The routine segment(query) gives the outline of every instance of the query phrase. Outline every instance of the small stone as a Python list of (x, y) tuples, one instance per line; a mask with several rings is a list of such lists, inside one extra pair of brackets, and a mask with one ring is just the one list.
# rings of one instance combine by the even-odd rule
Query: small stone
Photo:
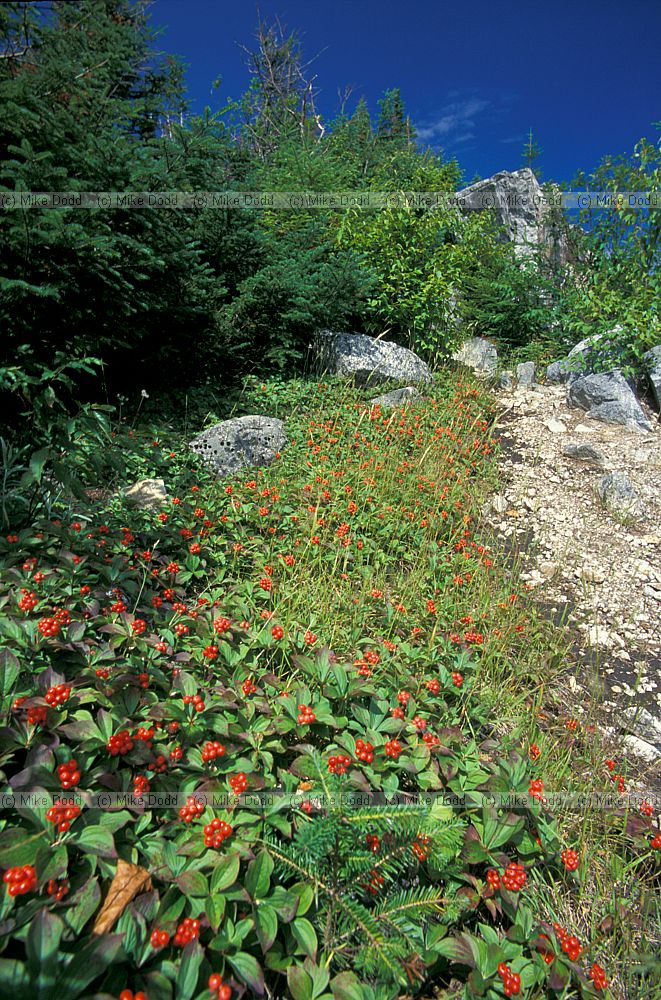
[(568, 442), (563, 448), (563, 455), (579, 461), (588, 462), (603, 467), (606, 463), (605, 457), (601, 451), (590, 443), (582, 443)]
[(501, 495), (497, 495), (492, 499), (491, 504), (492, 507), (495, 512), (501, 514), (505, 513), (508, 507), (508, 502), (506, 498)]
[(556, 420), (555, 418), (549, 418), (545, 423), (546, 428), (553, 433), (566, 433), (567, 429), (566, 425), (560, 420)]
[(594, 625), (588, 630), (588, 638), (591, 645), (597, 645), (609, 647), (613, 645), (613, 636), (604, 628), (602, 626)]
[(586, 582), (599, 584), (604, 582), (606, 576), (596, 568), (588, 566), (583, 566), (578, 572), (579, 578)]
[(141, 509), (150, 510), (155, 510), (160, 508), (163, 504), (167, 496), (167, 492), (165, 483), (163, 479), (145, 479), (137, 482), (123, 491), (124, 498), (132, 505)]
[(573, 430), (577, 433), (584, 433), (588, 434), (593, 432), (595, 429), (582, 424), (578, 424)]
[(627, 475), (623, 472), (617, 471), (600, 478), (595, 485), (595, 492), (605, 505), (613, 512), (619, 515), (629, 517), (642, 515), (642, 509), (639, 499)]
[(552, 579), (558, 571), (558, 564), (551, 561), (544, 561), (539, 563), (539, 571), (546, 580)]
[(509, 390), (513, 388), (513, 372), (506, 370), (500, 373), (497, 384), (499, 389), (504, 390)]
[(526, 362), (517, 365), (516, 374), (517, 372), (517, 381), (519, 386), (531, 386), (534, 384), (536, 375), (536, 367), (534, 362)]

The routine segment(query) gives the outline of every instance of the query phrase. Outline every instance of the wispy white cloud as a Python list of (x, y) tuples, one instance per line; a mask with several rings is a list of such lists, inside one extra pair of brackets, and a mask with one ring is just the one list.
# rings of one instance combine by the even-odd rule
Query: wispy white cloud
[(520, 133), (515, 135), (500, 139), (499, 142), (503, 144), (508, 144), (523, 143), (527, 137), (527, 133)]
[[(460, 99), (454, 100), (442, 107), (434, 118), (421, 121), (417, 126), (417, 133), (419, 140), (433, 145), (441, 141), (447, 144), (455, 144), (466, 141), (475, 135), (476, 119), (491, 106), (491, 102), (476, 96), (467, 96)], [(456, 92), (452, 92), (452, 96), (460, 97)]]

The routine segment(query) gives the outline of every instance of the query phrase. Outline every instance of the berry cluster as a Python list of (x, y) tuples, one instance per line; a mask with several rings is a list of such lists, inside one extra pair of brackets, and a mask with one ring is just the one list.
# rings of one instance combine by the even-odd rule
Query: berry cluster
[(558, 923), (554, 923), (553, 927), (557, 938), (563, 951), (567, 954), (571, 961), (576, 961), (581, 954), (582, 948), (578, 939), (574, 936), (568, 934)]
[(364, 763), (372, 763), (374, 759), (374, 747), (370, 742), (364, 741), (361, 739), (356, 739), (356, 747), (355, 751), (357, 759)]
[(229, 778), (229, 783), (232, 790), (235, 795), (239, 795), (247, 789), (248, 783), (246, 775), (242, 772), (238, 772), (237, 774)]
[(536, 799), (541, 802), (544, 802), (544, 798), (543, 794), (544, 788), (544, 782), (540, 779), (533, 779), (530, 783), (528, 793), (531, 797)]
[(608, 980), (602, 967), (598, 963), (594, 962), (588, 974), (589, 978), (591, 979), (596, 990), (599, 991), (607, 988), (608, 984)]
[(208, 763), (225, 754), (226, 750), (224, 746), (217, 741), (206, 742), (202, 749), (201, 755), (203, 763)]
[(273, 639), (277, 641), (282, 639), (284, 636), (284, 628), (278, 625), (277, 625), (272, 628), (271, 633)]
[(298, 719), (298, 723), (301, 725), (309, 725), (316, 721), (316, 716), (310, 707), (304, 704), (299, 704), (298, 707), (299, 712)]
[(204, 811), (205, 806), (200, 800), (195, 798), (195, 796), (189, 796), (185, 805), (179, 809), (179, 817), (184, 820), (184, 822), (189, 823), (194, 819), (200, 816)]
[(220, 635), (229, 630), (231, 626), (230, 620), (225, 617), (219, 617), (213, 621), (213, 627), (215, 632)]
[(462, 685), (464, 679), (462, 674), (458, 672), (453, 672), (451, 675), (452, 682), (455, 687), (460, 688)]
[(403, 751), (403, 747), (399, 741), (395, 739), (386, 742), (384, 749), (385, 754), (395, 760), (396, 760)]
[(81, 814), (81, 807), (76, 805), (69, 801), (62, 800), (56, 803), (47, 810), (46, 815), (46, 819), (55, 825), (58, 832), (63, 833), (69, 830), (71, 822)]
[(520, 863), (512, 862), (505, 869), (502, 875), (502, 883), (506, 890), (513, 891), (520, 891), (526, 883), (527, 877), (524, 867)]
[(130, 752), (133, 748), (133, 740), (127, 730), (121, 730), (109, 738), (107, 748), (112, 757), (124, 754)]
[(351, 763), (351, 758), (346, 755), (340, 754), (329, 757), (328, 764), (328, 769), (330, 773), (341, 775), (346, 772)]
[(183, 698), (184, 705), (192, 704), (194, 711), (201, 712), (205, 709), (205, 703), (201, 695), (197, 694), (191, 695), (185, 695)]
[(44, 617), (39, 620), (38, 625), (38, 629), (44, 637), (53, 637), (59, 634), (61, 630), (61, 625), (57, 618), (51, 617)]
[(150, 789), (150, 782), (146, 776), (138, 774), (133, 780), (133, 794), (135, 798), (140, 798), (145, 794), (149, 793)]
[(200, 925), (200, 921), (187, 917), (179, 924), (172, 940), (174, 945), (182, 948), (193, 940), (197, 939), (199, 935)]
[(371, 870), (369, 882), (363, 885), (367, 892), (373, 895), (377, 895), (379, 888), (385, 883), (385, 878), (379, 874), (376, 868)]
[(223, 983), (222, 977), (218, 973), (214, 973), (209, 978), (208, 983), (208, 987), (218, 1000), (230, 1000), (232, 993), (232, 991), (229, 985)]
[(36, 891), (37, 887), (37, 880), (35, 868), (30, 865), (11, 867), (3, 874), (3, 880), (8, 887), (8, 892), (11, 897)]
[(565, 867), (569, 871), (575, 871), (579, 866), (579, 855), (572, 849), (566, 849), (561, 852), (561, 859)]
[(419, 861), (424, 861), (428, 857), (431, 850), (431, 843), (430, 838), (419, 833), (416, 839), (411, 846), (412, 851)]
[(147, 994), (142, 991), (138, 991), (134, 993), (129, 989), (123, 989), (119, 995), (118, 1000), (148, 1000)]
[(415, 716), (411, 721), (413, 726), (418, 732), (422, 732), (426, 729), (427, 723), (425, 719), (420, 716)]
[(21, 592), (23, 596), (19, 599), (18, 604), (19, 609), (25, 612), (28, 612), (32, 611), (38, 602), (35, 592), (28, 591), (26, 588), (21, 588)]
[(243, 681), (242, 686), (242, 691), (245, 697), (248, 697), (252, 694), (256, 692), (257, 686), (250, 676)]
[(151, 934), (150, 942), (153, 949), (165, 947), (170, 943), (170, 934), (166, 931), (158, 928), (154, 928)]
[(488, 884), (494, 891), (500, 889), (501, 885), (501, 877), (498, 871), (494, 869), (489, 869), (486, 874), (486, 880)]
[(134, 635), (140, 635), (146, 632), (147, 625), (144, 619), (135, 619), (131, 624), (131, 628)]
[(521, 979), (519, 975), (513, 972), (509, 966), (505, 963), (499, 963), (497, 970), (499, 975), (503, 981), (503, 990), (506, 997), (520, 994)]
[(57, 773), (63, 789), (74, 787), (79, 784), (81, 777), (81, 773), (78, 767), (76, 759), (72, 758), (71, 760), (58, 766)]
[(51, 879), (47, 882), (46, 889), (47, 894), (53, 898), (55, 902), (59, 902), (69, 893), (69, 883), (68, 879), (59, 880)]
[(204, 827), (204, 842), (206, 847), (211, 847), (216, 849), (221, 847), (224, 840), (232, 834), (233, 828), (227, 823), (216, 818)]
[(49, 688), (44, 697), (49, 706), (56, 707), (65, 703), (69, 698), (71, 694), (71, 686), (63, 684), (60, 684)]
[(439, 694), (440, 690), (440, 682), (436, 679), (431, 679), (426, 682), (426, 687), (431, 693), (435, 695)]
[(375, 854), (379, 852), (380, 846), (380, 840), (378, 836), (376, 835), (367, 834), (365, 840), (366, 838), (366, 844), (368, 848), (371, 852)]

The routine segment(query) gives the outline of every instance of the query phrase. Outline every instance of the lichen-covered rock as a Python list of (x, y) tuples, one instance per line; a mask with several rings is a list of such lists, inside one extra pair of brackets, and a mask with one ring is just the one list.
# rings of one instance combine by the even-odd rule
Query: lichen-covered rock
[(517, 370), (516, 368), (518, 386), (530, 386), (535, 383), (536, 375), (536, 367), (534, 362), (525, 362), (517, 365)]
[(366, 335), (320, 331), (315, 338), (315, 351), (318, 368), (331, 374), (351, 376), (359, 384), (376, 384), (389, 380), (429, 383), (433, 381), (433, 375), (427, 364), (414, 352), (395, 343), (374, 338)]
[(566, 358), (549, 364), (546, 369), (546, 381), (554, 383), (563, 383), (568, 381), (571, 373)]
[(600, 478), (595, 485), (595, 491), (606, 507), (616, 514), (625, 517), (640, 517), (644, 513), (642, 505), (626, 473), (617, 470)]
[(569, 442), (564, 446), (563, 451), (564, 455), (578, 461), (589, 463), (597, 466), (604, 467), (606, 463), (605, 457), (601, 451), (593, 445), (589, 443), (583, 443)]
[(146, 479), (137, 482), (123, 491), (124, 498), (132, 505), (141, 509), (150, 510), (159, 509), (163, 504), (167, 496), (166, 486), (164, 480), (160, 479)]
[(498, 356), (496, 347), (489, 341), (480, 337), (475, 337), (467, 340), (461, 346), (452, 356), (453, 360), (472, 368), (476, 375), (490, 376), (495, 373), (498, 363)]
[(383, 409), (388, 409), (407, 404), (419, 399), (423, 398), (420, 392), (414, 387), (409, 386), (386, 393), (371, 399), (370, 404), (374, 406), (378, 405)]
[(229, 476), (246, 467), (269, 465), (287, 443), (283, 422), (278, 419), (257, 415), (249, 415), (223, 421), (204, 431), (191, 441), (189, 445), (219, 477)]
[(502, 171), (457, 192), (456, 197), (462, 212), (482, 211), (486, 209), (495, 210), (496, 220), (502, 226), (507, 239), (514, 243), (517, 254), (524, 256), (542, 249), (554, 260), (564, 265), (571, 257), (564, 225), (557, 225), (547, 204), (541, 187), (533, 171), (526, 167), (512, 172)]
[(605, 373), (584, 375), (571, 381), (567, 391), (567, 401), (569, 405), (579, 407), (587, 411), (589, 417), (604, 422), (623, 425), (631, 429), (646, 431), (651, 430), (651, 426), (630, 387), (619, 371)]

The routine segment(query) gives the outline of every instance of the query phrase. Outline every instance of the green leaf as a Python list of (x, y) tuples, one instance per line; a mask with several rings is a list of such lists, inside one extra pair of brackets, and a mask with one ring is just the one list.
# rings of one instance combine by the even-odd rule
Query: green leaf
[(187, 896), (201, 898), (209, 896), (209, 888), (207, 879), (200, 871), (186, 871), (176, 877), (175, 881), (182, 892)]
[(59, 917), (50, 913), (44, 906), (36, 915), (31, 922), (26, 940), (26, 951), (30, 976), (37, 989), (38, 994), (51, 988), (54, 984), (57, 977), (59, 944), (64, 928), (64, 923)]
[(261, 996), (264, 992), (264, 981), (263, 972), (257, 960), (250, 954), (243, 952), (239, 952), (232, 956), (228, 956), (227, 960), (233, 968), (240, 979), (252, 988), (254, 992)]
[(34, 482), (40, 483), (44, 467), (51, 454), (50, 448), (45, 447), (32, 454), (29, 460), (29, 467), (30, 473)]
[(249, 865), (246, 873), (244, 885), (251, 898), (256, 899), (262, 899), (268, 894), (270, 886), (270, 877), (273, 871), (274, 863), (267, 851), (263, 850)]
[(75, 839), (75, 843), (78, 848), (86, 853), (90, 853), (107, 858), (116, 858), (117, 854), (114, 843), (114, 839), (110, 830), (99, 825), (93, 825), (83, 829)]
[(266, 954), (272, 945), (277, 935), (278, 923), (278, 916), (276, 912), (272, 907), (264, 902), (254, 908), (255, 924), (255, 929), (262, 952)]
[(305, 918), (299, 917), (294, 920), (290, 926), (293, 933), (300, 947), (302, 947), (308, 957), (314, 960), (316, 956), (318, 945), (316, 934), (310, 921)]
[(313, 1000), (313, 986), (312, 979), (304, 969), (298, 965), (290, 965), (287, 970), (287, 980), (290, 992), (293, 1000)]
[(190, 1000), (196, 990), (200, 967), (204, 958), (204, 951), (198, 941), (192, 941), (184, 947), (176, 983), (176, 995), (179, 1000)]
[(240, 866), (240, 859), (238, 854), (232, 854), (224, 857), (220, 859), (220, 863), (215, 867), (211, 877), (210, 890), (212, 894), (222, 891), (232, 885), (236, 880)]
[(72, 954), (67, 968), (60, 976), (55, 986), (54, 997), (65, 997), (69, 1000), (73, 1000), (80, 995), (91, 982), (103, 973), (106, 968), (114, 961), (120, 951), (122, 943), (122, 935), (104, 935), (87, 941)]
[[(39, 851), (43, 848), (50, 848), (48, 835), (44, 832), (28, 834), (26, 830), (13, 828), (5, 830), (0, 833), (0, 856), (2, 860), (2, 865), (6, 868), (28, 864), (34, 865)], [(36, 876), (40, 875), (39, 869)]]
[(336, 976), (331, 982), (331, 990), (335, 1000), (366, 1000), (366, 993), (362, 985), (353, 972), (343, 972)]
[(7, 648), (0, 650), (0, 695), (3, 697), (7, 696), (12, 690), (20, 673), (20, 664), (18, 658)]

